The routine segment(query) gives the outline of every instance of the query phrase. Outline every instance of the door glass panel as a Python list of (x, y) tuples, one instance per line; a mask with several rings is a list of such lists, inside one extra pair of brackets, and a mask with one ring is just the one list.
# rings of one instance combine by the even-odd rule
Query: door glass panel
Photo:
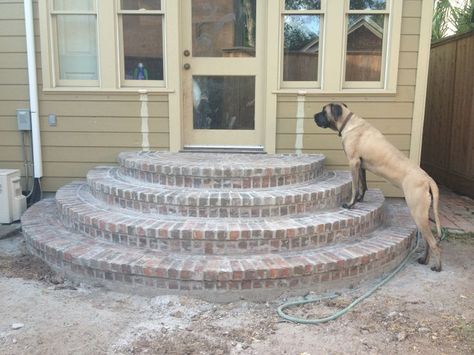
[(192, 0), (192, 35), (193, 57), (254, 57), (256, 44), (256, 0)]
[(286, 15), (284, 18), (284, 46), (283, 81), (318, 81), (318, 60), (319, 50), (320, 28), (320, 15)]
[(252, 130), (255, 128), (255, 76), (193, 76), (192, 88), (193, 96), (193, 129)]

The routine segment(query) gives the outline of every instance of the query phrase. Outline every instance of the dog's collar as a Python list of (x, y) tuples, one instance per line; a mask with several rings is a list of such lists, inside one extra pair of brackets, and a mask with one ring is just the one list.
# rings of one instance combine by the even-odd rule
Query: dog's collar
[(346, 117), (343, 122), (338, 132), (339, 132), (339, 137), (341, 137), (342, 132), (346, 125), (353, 115), (353, 114), (351, 111)]

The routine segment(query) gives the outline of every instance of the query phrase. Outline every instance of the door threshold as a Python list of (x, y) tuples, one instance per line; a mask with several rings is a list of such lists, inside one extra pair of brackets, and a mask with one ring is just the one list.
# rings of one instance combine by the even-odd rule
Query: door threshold
[(222, 153), (245, 154), (266, 154), (263, 146), (239, 146), (231, 145), (233, 146), (221, 145), (184, 145), (183, 149), (179, 151), (182, 152), (208, 153)]

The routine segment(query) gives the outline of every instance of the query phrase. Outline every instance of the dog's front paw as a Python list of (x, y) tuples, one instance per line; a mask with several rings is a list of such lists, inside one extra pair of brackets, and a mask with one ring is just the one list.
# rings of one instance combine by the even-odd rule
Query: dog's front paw
[(350, 205), (346, 203), (345, 203), (341, 206), (345, 209), (351, 209), (353, 205), (354, 204), (350, 204)]
[(442, 270), (441, 266), (435, 266), (431, 267), (431, 269), (432, 271), (441, 272)]

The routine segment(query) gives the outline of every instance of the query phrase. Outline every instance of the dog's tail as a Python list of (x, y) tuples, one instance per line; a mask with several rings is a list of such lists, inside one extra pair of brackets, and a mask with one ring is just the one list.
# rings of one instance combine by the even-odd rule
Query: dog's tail
[(429, 184), (430, 192), (432, 196), (432, 200), (434, 216), (436, 225), (437, 233), (438, 240), (440, 240), (442, 236), (440, 223), (438, 211), (439, 197), (439, 190), (437, 185), (434, 180), (430, 178)]

